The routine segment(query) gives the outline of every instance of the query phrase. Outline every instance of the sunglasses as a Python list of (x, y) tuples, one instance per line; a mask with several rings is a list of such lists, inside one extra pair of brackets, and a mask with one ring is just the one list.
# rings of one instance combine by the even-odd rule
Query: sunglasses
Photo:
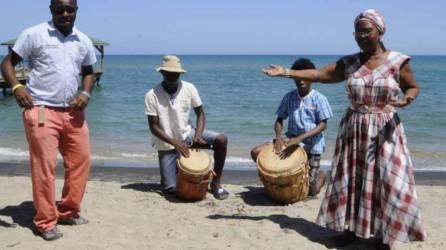
[(373, 30), (366, 30), (362, 31), (357, 31), (353, 32), (353, 36), (358, 37), (369, 37), (373, 32)]
[(68, 14), (72, 14), (76, 12), (77, 11), (77, 7), (72, 7), (68, 6), (66, 7), (62, 7), (54, 9), (53, 10), (54, 13), (58, 15), (64, 14), (66, 11)]

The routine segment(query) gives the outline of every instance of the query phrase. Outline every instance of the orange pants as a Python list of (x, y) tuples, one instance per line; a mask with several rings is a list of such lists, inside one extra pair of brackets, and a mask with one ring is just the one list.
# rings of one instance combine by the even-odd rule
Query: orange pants
[[(80, 210), (80, 204), (84, 194), (89, 173), (90, 167), (90, 154), (89, 131), (84, 112), (76, 112), (66, 108), (45, 107), (44, 114), (44, 124), (39, 124), (39, 106), (32, 109), (23, 111), (23, 118), (27, 140), (29, 145), (34, 206), (36, 211), (34, 222), (38, 230), (42, 232), (49, 230), (55, 227), (59, 218), (68, 218), (79, 215)], [(56, 159), (58, 151), (62, 155), (64, 162), (65, 174), (64, 178), (65, 180), (61, 200), (56, 206), (55, 195), (55, 179)]]

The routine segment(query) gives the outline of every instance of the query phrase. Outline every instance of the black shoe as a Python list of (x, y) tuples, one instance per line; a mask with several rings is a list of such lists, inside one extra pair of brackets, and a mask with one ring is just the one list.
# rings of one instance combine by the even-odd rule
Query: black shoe
[(163, 189), (162, 192), (164, 194), (175, 194), (176, 192), (176, 187), (169, 187), (171, 188)]

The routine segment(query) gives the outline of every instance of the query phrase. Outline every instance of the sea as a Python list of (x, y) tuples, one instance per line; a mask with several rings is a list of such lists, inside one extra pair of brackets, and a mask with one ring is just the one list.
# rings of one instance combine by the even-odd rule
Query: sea
[[(340, 56), (330, 55), (181, 55), (182, 63), (187, 72), (181, 79), (194, 83), (198, 90), (203, 101), (206, 115), (206, 128), (227, 134), (229, 140), (227, 160), (225, 168), (239, 170), (255, 170), (255, 165), (250, 158), (250, 151), (253, 146), (272, 140), (274, 134), (273, 126), (275, 119), (275, 112), (284, 94), (296, 87), (291, 79), (266, 77), (261, 69), (271, 64), (277, 64), (289, 66), (300, 57), (310, 58), (318, 68), (337, 60)], [(95, 88), (86, 112), (91, 136), (93, 167), (158, 168), (157, 152), (151, 146), (151, 137), (144, 109), (144, 97), (146, 92), (161, 82), (161, 76), (155, 69), (162, 59), (162, 55), (107, 55), (105, 59), (105, 71), (100, 82), (100, 86)], [(416, 171), (439, 171), (446, 172), (446, 86), (446, 56), (412, 56), (411, 65), (420, 88), (420, 96), (409, 106), (398, 110), (405, 129), (409, 147)], [(0, 92), (0, 163), (27, 163), (29, 155), (20, 109), (11, 95), (4, 96)], [(330, 168), (339, 122), (349, 103), (346, 95), (345, 82), (334, 84), (313, 83), (312, 88), (327, 96), (335, 116), (328, 121), (328, 126), (325, 132), (327, 148), (322, 157), (322, 168)], [(195, 125), (195, 114), (191, 112), (191, 121)]]

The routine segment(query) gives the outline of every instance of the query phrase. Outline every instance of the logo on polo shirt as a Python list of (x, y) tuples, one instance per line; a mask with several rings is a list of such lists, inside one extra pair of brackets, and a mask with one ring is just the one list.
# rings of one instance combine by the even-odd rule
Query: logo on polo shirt
[(45, 44), (44, 47), (46, 49), (55, 49), (59, 48), (59, 45), (55, 44)]

